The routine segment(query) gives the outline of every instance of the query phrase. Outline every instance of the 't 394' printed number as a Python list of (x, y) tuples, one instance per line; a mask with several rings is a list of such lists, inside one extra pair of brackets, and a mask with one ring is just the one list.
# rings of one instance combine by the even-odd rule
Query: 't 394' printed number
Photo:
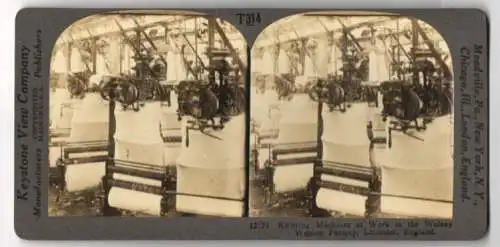
[(262, 21), (261, 16), (259, 12), (250, 12), (246, 13), (237, 13), (236, 16), (240, 25), (253, 26), (256, 24), (261, 23)]

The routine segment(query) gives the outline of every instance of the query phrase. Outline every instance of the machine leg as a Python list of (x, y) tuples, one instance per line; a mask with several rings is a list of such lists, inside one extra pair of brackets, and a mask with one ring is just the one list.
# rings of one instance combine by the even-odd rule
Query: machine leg
[(380, 214), (381, 200), (381, 195), (380, 197), (381, 189), (381, 181), (378, 172), (374, 172), (374, 177), (369, 186), (371, 192), (373, 192), (372, 194), (368, 195), (368, 197), (366, 201), (366, 208), (365, 217), (370, 218), (376, 217), (379, 212)]
[(319, 186), (317, 185), (315, 181), (316, 181), (315, 178), (311, 178), (311, 179), (308, 185), (308, 198), (309, 196), (308, 205), (308, 212), (311, 216), (312, 217), (327, 217), (331, 216), (329, 212), (325, 210), (319, 208), (316, 203), (316, 197), (319, 190)]
[(102, 179), (102, 187), (101, 191), (100, 202), (101, 214), (104, 216), (120, 216), (121, 214), (118, 210), (110, 207), (109, 204), (108, 199), (110, 188), (109, 184), (107, 182), (108, 178), (105, 174)]
[(57, 162), (57, 167), (58, 173), (57, 178), (58, 176), (57, 186), (58, 186), (61, 193), (61, 195), (66, 186), (65, 175), (66, 171), (66, 167), (62, 160), (60, 158)]

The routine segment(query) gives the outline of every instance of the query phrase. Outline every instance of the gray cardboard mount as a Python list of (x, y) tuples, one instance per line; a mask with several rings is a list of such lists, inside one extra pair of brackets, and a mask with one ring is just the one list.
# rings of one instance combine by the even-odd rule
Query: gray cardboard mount
[[(366, 11), (397, 13), (425, 21), (439, 31), (447, 42), (452, 55), (455, 86), (454, 125), (455, 142), (454, 149), (455, 174), (454, 187), (454, 208), (453, 221), (419, 220), (308, 218), (242, 218), (214, 219), (183, 217), (175, 218), (95, 217), (47, 217), (48, 169), (48, 152), (49, 68), (52, 48), (56, 40), (66, 27), (79, 19), (90, 15), (119, 9), (71, 9), (49, 8), (24, 8), (16, 16), (15, 99), (15, 136), (15, 231), (22, 239), (39, 240), (157, 240), (163, 239), (176, 240), (205, 239), (209, 240), (266, 239), (286, 240), (293, 239), (347, 239), (448, 240), (473, 240), (483, 237), (487, 232), (489, 223), (488, 182), (489, 123), (488, 82), (489, 31), (487, 14), (477, 9), (372, 9)], [(293, 14), (317, 11), (334, 11), (335, 9), (185, 9), (192, 11), (209, 14), (222, 18), (236, 26), (245, 37), (250, 47), (262, 30), (275, 21)], [(250, 26), (240, 22), (240, 14), (259, 13), (261, 21)], [(325, 220), (331, 223), (328, 227), (321, 227), (317, 223)]]

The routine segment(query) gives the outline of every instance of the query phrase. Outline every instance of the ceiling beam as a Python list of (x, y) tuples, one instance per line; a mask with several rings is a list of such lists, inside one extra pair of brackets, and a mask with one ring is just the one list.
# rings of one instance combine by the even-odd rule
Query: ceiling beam
[[(55, 46), (61, 46), (65, 44), (65, 43), (82, 40), (93, 38), (100, 38), (110, 36), (119, 35), (123, 32), (113, 23), (113, 19), (108, 20), (99, 23), (99, 28), (103, 31), (96, 31), (97, 27), (91, 28), (85, 27), (83, 31), (77, 33), (72, 30), (72, 27), (77, 26), (78, 22), (73, 24), (70, 28), (66, 29), (61, 35)], [(168, 26), (173, 25), (197, 18), (200, 18), (204, 16), (190, 16), (186, 17), (182, 16), (181, 18), (177, 18), (174, 20), (163, 20), (147, 21), (140, 24), (140, 27), (145, 29), (161, 25), (166, 25)], [(131, 24), (126, 27), (123, 27), (123, 31), (126, 32), (134, 31), (137, 27), (134, 22), (130, 20)], [(72, 35), (75, 39), (73, 40), (67, 38), (68, 35)], [(116, 13), (115, 16), (119, 16)], [(94, 25), (98, 25), (95, 22)]]
[[(345, 27), (336, 28), (329, 30), (320, 31), (316, 30), (310, 34), (304, 35), (304, 37), (319, 37), (324, 36), (325, 32), (332, 32), (332, 33), (345, 31), (353, 31), (353, 30), (369, 26), (373, 26), (377, 25), (382, 24), (389, 21), (395, 20), (402, 17), (394, 16), (385, 16), (378, 19), (349, 25)], [(280, 38), (280, 42), (285, 42), (292, 41), (298, 39), (293, 34), (293, 30), (289, 31), (293, 36), (285, 38)], [(273, 45), (273, 42), (269, 41), (268, 42), (264, 41), (264, 42), (261, 41), (254, 44), (258, 47), (265, 47)], [(281, 25), (273, 29), (275, 30), (280, 29)], [(289, 27), (293, 25), (288, 24), (284, 26)], [(329, 16), (333, 19), (337, 17)], [(267, 29), (263, 32), (268, 32), (273, 30), (266, 31)], [(280, 30), (280, 34), (284, 32)], [(282, 34), (279, 35), (282, 36)], [(287, 28), (282, 28), (285, 29)]]
[(421, 26), (415, 21), (414, 25), (417, 32), (422, 37), (423, 41), (428, 47), (432, 54), (443, 71), (444, 73), (444, 77), (448, 80), (452, 80), (452, 72), (443, 59), (442, 54), (439, 52), (431, 41), (427, 34)]

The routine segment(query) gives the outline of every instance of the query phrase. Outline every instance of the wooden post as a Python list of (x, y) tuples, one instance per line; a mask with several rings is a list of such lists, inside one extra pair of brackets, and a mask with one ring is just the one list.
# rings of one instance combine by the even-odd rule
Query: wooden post
[(66, 57), (66, 66), (67, 72), (71, 72), (72, 68), (71, 58), (72, 56), (72, 50), (73, 44), (72, 42), (68, 42), (65, 48), (66, 50), (67, 48)]
[(214, 77), (215, 79), (215, 72), (213, 69), (213, 59), (212, 50), (214, 49), (215, 35), (214, 30), (215, 22), (215, 18), (213, 17), (208, 17), (208, 48), (207, 55), (209, 59), (209, 65), (208, 65), (210, 69), (209, 72), (209, 78), (213, 79)]
[(412, 51), (411, 55), (413, 62), (414, 62), (412, 67), (413, 71), (412, 80), (414, 84), (419, 84), (419, 73), (415, 63), (416, 59), (416, 54), (419, 44), (419, 37), (417, 29), (417, 21), (416, 19), (412, 19), (411, 21), (412, 25)]
[(98, 38), (94, 37), (92, 38), (91, 39), (91, 48), (90, 46), (91, 52), (91, 57), (92, 69), (92, 73), (95, 74), (97, 73), (97, 42)]
[(114, 96), (111, 90), (111, 95), (109, 95), (109, 109), (108, 114), (109, 119), (108, 130), (108, 158), (105, 163), (105, 174), (102, 179), (102, 189), (101, 208), (103, 216), (114, 216), (117, 212), (110, 208), (108, 199), (111, 186), (108, 182), (108, 179), (112, 179), (112, 174), (110, 171), (109, 167), (114, 166), (115, 150), (115, 144), (114, 137), (116, 129), (116, 123), (115, 112), (114, 114), (116, 104)]
[[(319, 98), (318, 102), (317, 113), (317, 155), (316, 160), (313, 165), (313, 178), (309, 181), (310, 191), (311, 195), (309, 195), (312, 201), (310, 203), (311, 209), (310, 207), (311, 217), (317, 217), (322, 215), (322, 210), (319, 209), (316, 203), (316, 197), (320, 188), (318, 184), (321, 179), (321, 175), (316, 168), (321, 168), (323, 165), (323, 145), (322, 141), (323, 131), (323, 117), (322, 119), (323, 103)], [(321, 88), (325, 85), (317, 85), (318, 95), (322, 94), (321, 93)], [(321, 82), (317, 82), (318, 84)]]

